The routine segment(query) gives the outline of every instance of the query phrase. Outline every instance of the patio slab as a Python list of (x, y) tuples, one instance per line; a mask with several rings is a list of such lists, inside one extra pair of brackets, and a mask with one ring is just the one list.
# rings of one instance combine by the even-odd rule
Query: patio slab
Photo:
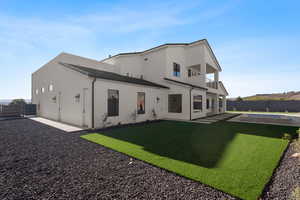
[(47, 119), (40, 117), (32, 117), (34, 118), (30, 118), (30, 119), (47, 125), (64, 131), (67, 132), (75, 132), (84, 130), (84, 129), (74, 126), (59, 122)]

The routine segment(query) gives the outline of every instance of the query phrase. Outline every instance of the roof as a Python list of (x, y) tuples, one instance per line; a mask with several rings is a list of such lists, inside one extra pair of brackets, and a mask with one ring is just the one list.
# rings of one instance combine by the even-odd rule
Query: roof
[(189, 43), (167, 43), (148, 49), (143, 51), (135, 52), (131, 52), (121, 53), (111, 56), (100, 61), (101, 62), (109, 59), (114, 57), (126, 55), (137, 55), (141, 54), (157, 49), (164, 47), (171, 46), (178, 46), (182, 45), (183, 46), (187, 46), (195, 44), (200, 42), (204, 42), (208, 47), (209, 51), (211, 54), (213, 58), (213, 59), (216, 63), (217, 66), (221, 71), (222, 69), (210, 45), (207, 40), (208, 39), (202, 39)]
[(204, 90), (208, 90), (208, 89), (203, 87), (191, 84), (179, 81), (167, 78), (164, 78), (164, 80), (170, 81), (180, 84), (189, 86), (193, 88), (203, 89)]
[(59, 62), (59, 64), (63, 65), (63, 66), (83, 74), (88, 76), (90, 77), (103, 79), (117, 81), (135, 84), (148, 86), (153, 87), (169, 89), (169, 87), (158, 84), (142, 79), (135, 78), (121, 75), (116, 73), (90, 68), (78, 65), (71, 64), (67, 63)]
[(220, 82), (219, 80), (219, 83), (225, 92), (227, 96), (228, 94), (229, 96), (229, 94), (224, 85), (221, 80)]

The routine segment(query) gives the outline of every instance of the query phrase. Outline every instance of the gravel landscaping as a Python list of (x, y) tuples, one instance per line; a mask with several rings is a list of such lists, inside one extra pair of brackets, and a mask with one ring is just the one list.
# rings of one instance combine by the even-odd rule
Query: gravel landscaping
[(81, 139), (78, 134), (67, 133), (27, 119), (22, 120), (0, 121), (0, 200), (15, 199), (235, 199), (235, 198), (197, 182), (193, 181), (187, 179), (137, 160), (132, 159), (127, 156)]
[[(236, 198), (200, 183), (176, 175), (138, 160), (133, 159), (125, 155), (87, 141), (80, 138), (80, 133), (67, 133), (31, 120), (25, 119), (15, 120), (0, 121), (0, 200), (17, 199), (236, 199)], [(290, 159), (290, 155), (294, 152), (291, 146), (287, 151), (271, 183), (264, 192), (263, 199), (286, 199), (296, 183), (299, 182), (299, 165), (295, 159)]]
[(275, 172), (273, 177), (269, 184), (265, 189), (263, 196), (262, 194), (263, 199), (274, 200), (293, 199), (291, 195), (293, 191), (298, 185), (299, 188), (300, 180), (300, 163), (298, 158), (294, 158), (290, 157), (295, 153), (296, 153), (296, 149), (295, 148), (296, 144), (294, 141), (288, 148), (286, 152), (283, 157), (280, 165)]

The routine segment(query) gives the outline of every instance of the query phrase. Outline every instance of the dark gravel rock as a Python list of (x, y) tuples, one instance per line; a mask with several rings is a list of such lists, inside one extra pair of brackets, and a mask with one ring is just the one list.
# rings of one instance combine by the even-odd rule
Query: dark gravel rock
[(289, 145), (289, 146), (283, 157), (279, 166), (276, 170), (271, 180), (269, 185), (266, 187), (264, 192), (262, 196), (262, 199), (269, 200), (282, 200), (291, 199), (291, 194), (295, 187), (300, 185), (300, 163), (298, 158), (291, 158), (291, 156), (295, 153), (296, 153), (295, 147), (295, 143), (293, 143)]
[(128, 156), (84, 140), (79, 137), (80, 133), (66, 133), (57, 129), (50, 127), (28, 119), (0, 121), (0, 200), (25, 199), (95, 199), (199, 199), (236, 199), (229, 195), (202, 184), (171, 173), (138, 160), (132, 159)]

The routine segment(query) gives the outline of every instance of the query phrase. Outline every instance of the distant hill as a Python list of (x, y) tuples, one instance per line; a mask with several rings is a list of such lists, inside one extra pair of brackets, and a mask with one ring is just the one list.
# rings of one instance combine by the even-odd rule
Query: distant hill
[[(4, 105), (8, 105), (13, 99), (0, 99), (0, 104)], [(29, 103), (32, 101), (29, 99), (25, 99), (26, 102)]]
[(279, 93), (267, 94), (258, 94), (251, 96), (246, 97), (242, 97), (243, 100), (248, 101), (268, 100), (300, 100), (300, 91), (296, 92), (292, 91), (292, 92)]

